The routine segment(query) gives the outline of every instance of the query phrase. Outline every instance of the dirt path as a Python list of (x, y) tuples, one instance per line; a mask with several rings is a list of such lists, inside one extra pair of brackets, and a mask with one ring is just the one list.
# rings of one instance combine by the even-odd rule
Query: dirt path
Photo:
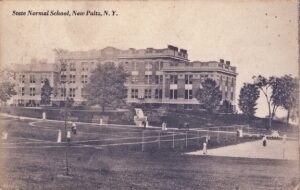
[[(248, 142), (235, 145), (228, 146), (214, 149), (208, 149), (207, 154), (210, 155), (215, 156), (238, 157), (256, 158), (273, 159), (277, 159), (296, 160), (300, 157), (298, 156), (297, 145), (298, 147), (297, 141), (287, 141), (284, 145), (283, 141), (279, 140), (268, 140), (267, 146), (265, 147), (262, 146), (262, 142), (263, 141), (259, 140), (258, 141)], [(193, 155), (203, 155), (203, 154), (202, 150), (198, 151), (192, 152), (186, 154)]]

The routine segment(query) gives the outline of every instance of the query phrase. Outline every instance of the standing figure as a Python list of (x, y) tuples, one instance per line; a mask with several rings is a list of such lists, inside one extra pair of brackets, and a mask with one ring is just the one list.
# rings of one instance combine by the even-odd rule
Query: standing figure
[(70, 142), (71, 140), (71, 131), (68, 130), (67, 133), (67, 142)]
[(284, 145), (286, 143), (287, 139), (287, 135), (285, 133), (282, 138)]
[(185, 122), (183, 127), (184, 127), (185, 130), (187, 127), (187, 122)]
[(203, 144), (203, 154), (206, 155), (207, 153), (207, 143), (205, 141)]
[(57, 143), (61, 143), (61, 134), (62, 134), (60, 129), (59, 128), (58, 134)]
[(186, 125), (186, 129), (189, 130), (189, 123), (187, 121)]
[(267, 138), (265, 134), (262, 140), (264, 148), (265, 147), (267, 146)]
[(167, 130), (166, 123), (164, 121), (162, 124), (162, 129), (163, 131)]
[(77, 131), (76, 126), (75, 121), (74, 123), (73, 121), (71, 129), (73, 134), (76, 134), (76, 129)]
[(76, 136), (77, 132), (77, 128), (75, 124), (73, 131), (74, 130), (73, 132)]

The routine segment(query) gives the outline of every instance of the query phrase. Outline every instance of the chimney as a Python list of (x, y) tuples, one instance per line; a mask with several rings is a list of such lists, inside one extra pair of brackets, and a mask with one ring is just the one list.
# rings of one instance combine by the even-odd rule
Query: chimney
[(226, 65), (230, 66), (228, 65), (230, 65), (230, 61), (226, 61)]
[(224, 59), (220, 59), (220, 63), (224, 63)]

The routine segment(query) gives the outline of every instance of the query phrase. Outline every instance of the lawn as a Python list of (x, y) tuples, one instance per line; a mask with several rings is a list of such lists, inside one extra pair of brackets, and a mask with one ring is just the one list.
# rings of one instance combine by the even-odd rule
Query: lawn
[[(70, 146), (55, 143), (58, 129), (64, 129), (63, 122), (34, 122), (30, 120), (12, 120), (5, 118), (1, 118), (0, 131), (9, 131), (9, 139), (0, 143), (0, 176), (0, 188), (5, 189), (124, 189), (196, 189), (205, 190), (209, 189), (224, 190), (240, 189), (247, 190), (268, 189), (272, 190), (287, 189), (294, 185), (297, 172), (296, 161), (223, 157), (203, 156), (189, 156), (182, 153), (201, 148), (198, 143), (197, 138), (188, 140), (188, 148), (185, 147), (185, 140), (176, 141), (175, 148), (172, 148), (172, 132), (161, 133), (161, 140), (168, 140), (162, 143), (159, 150), (157, 141), (144, 145), (144, 151), (142, 151), (141, 135), (144, 130), (144, 138), (150, 137), (144, 142), (157, 140), (158, 129), (151, 129), (125, 128), (120, 126), (104, 127), (78, 124), (78, 135), (72, 138), (72, 142)], [(239, 143), (234, 134), (229, 136), (221, 135), (220, 143), (216, 143), (216, 136), (212, 136), (212, 142), (215, 142), (215, 146), (223, 146), (227, 143)], [(66, 151), (70, 170), (70, 177), (64, 177)], [(185, 131), (176, 132), (176, 138), (185, 138)], [(119, 143), (134, 143), (132, 145), (111, 146)], [(187, 133), (189, 138), (195, 137), (195, 133), (191, 131)]]

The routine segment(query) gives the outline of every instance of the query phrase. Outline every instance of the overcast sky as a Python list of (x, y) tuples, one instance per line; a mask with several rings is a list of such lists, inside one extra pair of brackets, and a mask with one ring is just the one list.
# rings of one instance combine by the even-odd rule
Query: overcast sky
[[(237, 98), (241, 87), (244, 82), (251, 82), (253, 75), (261, 74), (265, 76), (291, 74), (296, 76), (298, 69), (297, 61), (298, 55), (297, 0), (285, 1), (244, 1), (230, 0), (225, 2), (216, 0), (217, 1), (158, 1), (146, 2), (142, 1), (126, 2), (81, 2), (77, 1), (53, 2), (2, 2), (1, 19), (1, 64), (6, 64), (28, 62), (32, 57), (43, 58), (53, 61), (53, 48), (64, 48), (70, 50), (80, 50), (101, 49), (107, 46), (111, 46), (122, 49), (134, 48), (138, 49), (150, 47), (157, 48), (164, 48), (169, 44), (177, 46), (188, 50), (190, 60), (210, 61), (222, 59), (230, 60), (232, 65), (237, 67), (238, 76), (237, 81)], [(80, 17), (70, 16), (12, 16), (12, 10), (21, 11), (39, 11), (54, 10), (64, 11), (69, 10), (90, 11), (117, 10), (118, 17), (96, 17), (84, 16)], [(257, 115), (264, 116), (268, 113), (264, 100), (260, 99), (260, 103)]]

